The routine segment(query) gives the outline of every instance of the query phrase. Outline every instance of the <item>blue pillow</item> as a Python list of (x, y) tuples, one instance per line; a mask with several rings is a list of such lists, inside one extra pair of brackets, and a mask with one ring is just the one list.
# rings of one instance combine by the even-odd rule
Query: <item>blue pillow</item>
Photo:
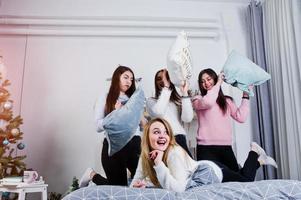
[(254, 63), (250, 60), (244, 56), (240, 55), (240, 54), (233, 50), (228, 57), (223, 67), (223, 71), (225, 75), (225, 82), (232, 85), (232, 86), (237, 87), (241, 90), (247, 92), (250, 96), (254, 96), (254, 94), (249, 88), (250, 85), (255, 85), (253, 86), (259, 85), (263, 83), (271, 78), (270, 74), (269, 74), (259, 66)]
[(126, 103), (126, 104), (119, 109), (113, 111), (104, 118), (103, 123), (104, 130), (106, 131), (109, 145), (109, 156), (111, 156), (122, 149), (130, 140), (133, 136), (137, 129), (139, 125), (140, 121), (144, 108), (144, 104), (145, 98), (144, 93), (142, 89), (138, 88)]
[(216, 174), (213, 168), (208, 164), (207, 164), (201, 163), (203, 164), (199, 164), (196, 169), (188, 180), (185, 190), (189, 190), (193, 188), (205, 185), (207, 185), (215, 183), (220, 183), (219, 179)]

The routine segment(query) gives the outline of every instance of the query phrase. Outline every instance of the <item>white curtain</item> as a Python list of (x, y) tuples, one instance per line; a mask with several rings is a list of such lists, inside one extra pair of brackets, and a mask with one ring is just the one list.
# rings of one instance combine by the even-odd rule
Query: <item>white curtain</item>
[(272, 119), (276, 148), (276, 159), (279, 166), (278, 173), (281, 178), (301, 180), (301, 0), (265, 0), (263, 3), (263, 22), (266, 53), (267, 70), (270, 72), (272, 77), (270, 87), (271, 91)]

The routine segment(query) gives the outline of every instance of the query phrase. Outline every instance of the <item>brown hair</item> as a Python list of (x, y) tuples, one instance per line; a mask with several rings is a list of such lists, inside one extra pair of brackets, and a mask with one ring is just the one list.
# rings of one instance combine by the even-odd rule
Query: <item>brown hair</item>
[(135, 83), (135, 79), (133, 71), (128, 67), (124, 66), (118, 66), (113, 73), (112, 78), (111, 84), (108, 95), (107, 95), (104, 113), (105, 113), (105, 116), (112, 112), (115, 108), (115, 105), (120, 94), (120, 77), (124, 72), (129, 71), (133, 74), (133, 79), (131, 87), (124, 93), (129, 97), (133, 94), (136, 89)]
[(144, 128), (141, 145), (141, 153), (142, 169), (144, 177), (149, 177), (151, 181), (155, 186), (160, 187), (160, 184), (157, 178), (156, 173), (153, 167), (155, 165), (154, 164), (153, 160), (149, 159), (149, 153), (152, 151), (149, 138), (150, 131), (150, 127), (153, 123), (158, 122), (162, 123), (165, 127), (168, 135), (169, 135), (170, 139), (169, 145), (168, 146), (164, 153), (163, 158), (162, 160), (167, 167), (167, 162), (168, 154), (171, 148), (175, 146), (176, 144), (175, 138), (173, 133), (171, 127), (167, 121), (161, 118), (154, 118), (147, 123)]
[[(205, 96), (207, 94), (207, 90), (203, 88), (202, 83), (202, 77), (204, 74), (208, 74), (214, 81), (214, 86), (217, 82), (218, 80), (218, 77), (215, 71), (210, 68), (208, 68), (203, 70), (199, 73), (198, 80), (199, 88), (202, 96)], [(216, 102), (219, 106), (220, 108), (223, 112), (225, 114), (227, 110), (227, 103), (226, 98), (231, 98), (229, 99), (234, 100), (229, 96), (225, 96), (223, 93), (222, 89), (220, 88)]]
[[(181, 97), (178, 93), (176, 89), (174, 84), (171, 81), (167, 70), (166, 73), (166, 77), (167, 79), (170, 83), (170, 88), (172, 92), (171, 93), (170, 100), (178, 106), (181, 106)], [(157, 72), (155, 75), (154, 81), (155, 85), (155, 98), (158, 99), (160, 95), (162, 88), (161, 89), (157, 83), (157, 79), (160, 73), (164, 71), (166, 69), (162, 69), (158, 71)]]

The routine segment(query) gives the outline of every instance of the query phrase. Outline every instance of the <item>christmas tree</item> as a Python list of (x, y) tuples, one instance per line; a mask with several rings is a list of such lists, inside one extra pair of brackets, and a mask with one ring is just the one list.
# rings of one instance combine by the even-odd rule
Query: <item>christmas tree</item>
[(78, 179), (74, 176), (72, 180), (72, 181), (71, 185), (70, 185), (68, 190), (67, 190), (63, 196), (65, 196), (78, 189), (79, 189), (79, 186)]
[(22, 150), (26, 146), (21, 142), (23, 133), (21, 132), (19, 127), (22, 123), (22, 118), (19, 116), (13, 117), (13, 113), (12, 110), (13, 106), (13, 102), (10, 98), (10, 93), (6, 88), (11, 84), (6, 78), (5, 67), (3, 63), (3, 58), (0, 54), (0, 178), (11, 176), (22, 176), (23, 172), (26, 168), (26, 164), (22, 161), (27, 157), (25, 155), (19, 156), (17, 154), (17, 149)]

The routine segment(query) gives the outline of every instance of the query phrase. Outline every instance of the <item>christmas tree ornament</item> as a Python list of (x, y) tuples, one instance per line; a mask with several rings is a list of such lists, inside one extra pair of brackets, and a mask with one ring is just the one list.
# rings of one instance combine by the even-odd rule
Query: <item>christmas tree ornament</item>
[(19, 129), (15, 128), (14, 127), (11, 131), (11, 134), (14, 136), (18, 136), (19, 134)]
[(21, 143), (20, 142), (17, 146), (17, 147), (19, 150), (23, 150), (25, 148), (25, 144)]
[(9, 143), (9, 142), (6, 138), (3, 142), (3, 145), (8, 145)]
[(6, 102), (5, 102), (3, 106), (4, 108), (4, 109), (8, 110), (12, 108), (12, 103), (8, 101)]
[(6, 125), (8, 124), (6, 120), (4, 120), (0, 119), (0, 127), (3, 131), (4, 130), (6, 129)]

